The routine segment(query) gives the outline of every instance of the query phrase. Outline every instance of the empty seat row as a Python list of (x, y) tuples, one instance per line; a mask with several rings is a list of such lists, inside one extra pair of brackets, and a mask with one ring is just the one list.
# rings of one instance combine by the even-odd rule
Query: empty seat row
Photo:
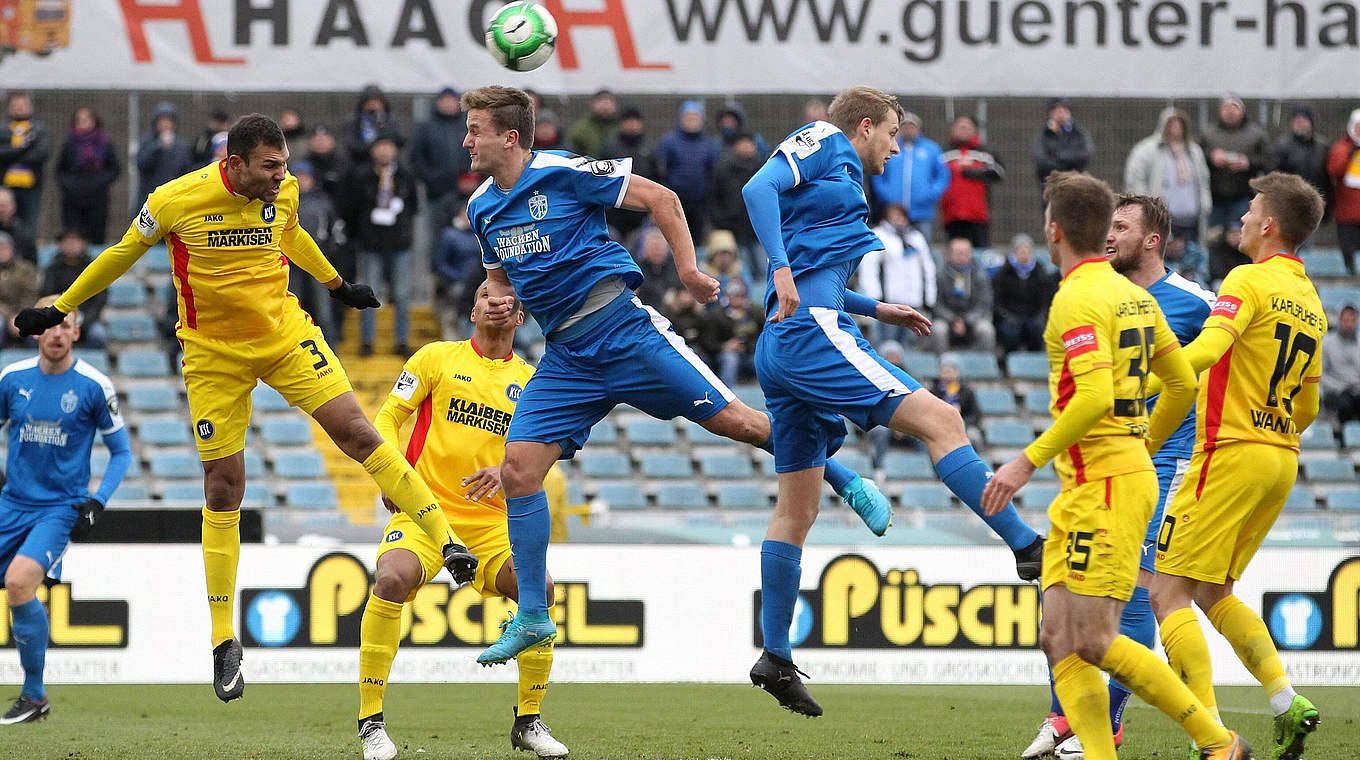
[[(182, 445), (193, 443), (193, 428), (188, 420), (178, 417), (146, 417), (137, 424), (137, 437), (143, 442), (157, 446)], [(272, 445), (287, 446), (307, 445), (312, 443), (312, 427), (310, 421), (303, 416), (264, 419), (259, 428), (264, 441)]]

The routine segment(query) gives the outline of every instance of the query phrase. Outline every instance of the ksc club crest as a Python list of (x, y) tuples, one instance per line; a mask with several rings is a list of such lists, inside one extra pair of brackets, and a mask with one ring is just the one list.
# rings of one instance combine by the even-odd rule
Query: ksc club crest
[(267, 203), (262, 206), (261, 213), (261, 218), (264, 223), (271, 224), (274, 222), (276, 215), (276, 207), (274, 203)]
[(546, 196), (540, 192), (535, 191), (528, 201), (529, 211), (532, 218), (536, 220), (541, 220), (548, 214), (548, 200)]

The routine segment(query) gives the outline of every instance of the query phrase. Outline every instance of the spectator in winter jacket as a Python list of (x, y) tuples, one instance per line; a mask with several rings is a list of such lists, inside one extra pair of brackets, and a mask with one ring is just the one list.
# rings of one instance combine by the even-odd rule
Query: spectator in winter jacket
[[(59, 237), (57, 254), (43, 271), (38, 294), (63, 293), (92, 261), (87, 241), (77, 229), (68, 229), (63, 231)], [(108, 297), (107, 291), (102, 291), (80, 305), (82, 324), (81, 334), (77, 342), (81, 346), (94, 349), (103, 348), (109, 337), (108, 327), (99, 320)]]
[(1006, 263), (994, 274), (991, 285), (994, 298), (994, 323), (1003, 352), (1010, 352), (1019, 350), (1044, 351), (1044, 331), (1049, 307), (1058, 285), (1058, 276), (1034, 256), (1033, 241), (1028, 235), (1019, 234), (1014, 237)]
[(951, 173), (951, 182), (940, 201), (940, 215), (948, 238), (966, 238), (974, 248), (986, 248), (990, 246), (988, 189), (991, 184), (1002, 181), (1006, 174), (1000, 160), (981, 142), (975, 121), (969, 116), (958, 116), (951, 127), (950, 148), (943, 157)]
[(13, 322), (13, 318), (22, 309), (33, 306), (38, 297), (38, 275), (35, 266), (28, 261), (16, 256), (12, 238), (8, 234), (0, 232), (0, 318), (8, 329), (0, 335), (0, 346), (12, 344), (22, 344), (23, 340)]
[(446, 86), (437, 94), (429, 118), (417, 126), (410, 153), (411, 166), (425, 188), (428, 203), (427, 216), (432, 240), (437, 240), (443, 229), (449, 225), (460, 207), (466, 204), (467, 198), (458, 191), (458, 178), (471, 170), (471, 157), (463, 142), (467, 134), (466, 114), (461, 111), (459, 94), (454, 88)]
[(675, 291), (683, 287), (674, 264), (671, 252), (663, 234), (656, 227), (650, 227), (644, 232), (638, 265), (644, 275), (644, 282), (634, 291), (639, 299), (645, 304), (662, 311)]
[(1339, 244), (1347, 265), (1354, 274), (1354, 255), (1360, 251), (1360, 107), (1351, 112), (1345, 132), (1332, 147), (1327, 161), (1327, 172), (1333, 183), (1334, 193), (1334, 214)]
[(1253, 193), (1248, 184), (1252, 178), (1267, 171), (1269, 137), (1264, 129), (1247, 118), (1244, 101), (1233, 95), (1227, 95), (1221, 100), (1216, 123), (1204, 131), (1203, 146), (1208, 158), (1213, 206), (1208, 222), (1209, 227), (1225, 225), (1229, 220), (1240, 218), (1246, 211)]
[(12, 245), (17, 256), (36, 265), (37, 257), (36, 245), (32, 236), (28, 235), (22, 220), (17, 215), (17, 204), (13, 193), (8, 187), (0, 186), (0, 231), (10, 236)]
[(464, 205), (441, 233), (432, 252), (431, 268), (435, 278), (435, 310), (441, 325), (441, 337), (445, 340), (457, 340), (470, 333), (468, 316), (475, 301), (475, 296), (483, 275), (480, 246), (470, 224)]
[(579, 155), (593, 157), (606, 157), (602, 152), (603, 147), (618, 131), (620, 118), (617, 98), (608, 90), (600, 90), (593, 95), (590, 101), (588, 113), (571, 125), (567, 132), (566, 142), (569, 149)]
[(829, 118), (828, 109), (828, 103), (824, 100), (820, 98), (813, 98), (806, 101), (804, 105), (803, 116), (803, 122), (806, 124), (818, 121), (825, 121)]
[[(632, 174), (648, 177), (656, 177), (656, 151), (645, 133), (645, 124), (641, 111), (634, 107), (624, 108), (621, 114), (617, 133), (601, 147), (600, 157), (612, 159), (626, 157), (632, 157)], [(647, 212), (610, 208), (605, 210), (607, 223), (613, 228), (624, 245), (632, 249), (636, 243), (635, 236), (647, 217)]]
[(30, 235), (37, 235), (36, 226), (39, 213), (44, 167), (51, 151), (51, 135), (45, 123), (34, 118), (34, 106), (31, 96), (24, 92), (12, 92), (8, 97), (8, 119), (0, 136), (0, 184), (13, 191), (18, 207), (18, 214)]
[(747, 133), (736, 137), (730, 150), (722, 154), (716, 167), (709, 207), (713, 229), (729, 230), (735, 237), (740, 259), (753, 278), (764, 280), (767, 260), (751, 225), (742, 192), (744, 186), (765, 162), (765, 154), (761, 153), (754, 137)]
[(142, 136), (136, 156), (139, 177), (138, 194), (134, 208), (140, 208), (152, 191), (164, 183), (181, 176), (195, 167), (189, 144), (178, 135), (178, 112), (174, 105), (168, 102), (161, 102), (153, 113), (150, 132)]
[(673, 291), (663, 313), (671, 323), (674, 332), (679, 336), (707, 363), (710, 359), (702, 344), (703, 334), (706, 323), (706, 309), (703, 304), (699, 304), (687, 288), (681, 287)]
[(339, 203), (345, 190), (345, 186), (352, 169), (347, 152), (340, 148), (332, 130), (327, 125), (317, 125), (311, 129), (305, 159), (311, 164), (315, 178), (318, 184), (335, 202)]
[(729, 230), (715, 229), (709, 233), (706, 243), (704, 260), (698, 265), (704, 273), (718, 280), (720, 289), (726, 289), (730, 283), (739, 282), (749, 288), (750, 283), (747, 274), (738, 255), (738, 249), (735, 237)]
[(560, 121), (555, 112), (549, 109), (536, 110), (534, 140), (532, 146), (534, 150), (560, 150), (565, 148), (560, 128)]
[(1327, 332), (1323, 339), (1323, 353), (1321, 387), (1323, 405), (1335, 413), (1343, 424), (1351, 420), (1360, 419), (1360, 340), (1357, 336), (1357, 318), (1360, 314), (1355, 305), (1347, 303), (1341, 308), (1335, 330)]
[(290, 157), (299, 157), (304, 156), (307, 147), (308, 133), (300, 111), (292, 107), (286, 107), (280, 110), (277, 122), (284, 135)]
[(341, 140), (353, 164), (357, 165), (369, 161), (371, 145), (382, 135), (392, 137), (398, 145), (404, 143), (407, 133), (403, 125), (391, 112), (389, 100), (381, 88), (373, 83), (364, 87), (359, 96), (354, 113), (349, 117), (341, 131)]
[[(400, 140), (394, 135), (382, 133), (373, 140), (370, 147), (371, 161), (352, 172), (345, 209), (346, 228), (355, 239), (358, 252), (358, 267), (362, 281), (376, 287), (385, 282), (395, 311), (395, 354), (408, 357), (410, 275), (414, 217), (419, 207), (414, 175), (398, 159)], [(372, 355), (376, 334), (376, 310), (368, 309), (361, 314), (361, 355)]]
[(1212, 205), (1209, 168), (1203, 150), (1191, 135), (1189, 120), (1185, 113), (1172, 106), (1161, 111), (1156, 131), (1136, 144), (1127, 157), (1124, 169), (1124, 188), (1127, 193), (1157, 196), (1165, 199), (1172, 216), (1172, 238), (1199, 243), (1205, 240), (1206, 225)]
[(945, 353), (941, 358), (939, 377), (932, 387), (932, 394), (939, 398), (957, 409), (963, 419), (966, 431), (971, 443), (977, 446), (981, 446), (981, 413), (974, 391), (961, 377), (959, 356)]
[[(296, 178), (299, 190), (298, 223), (312, 237), (329, 260), (344, 241), (344, 227), (333, 200), (317, 183), (312, 165), (304, 160), (289, 165), (289, 170)], [(328, 340), (340, 340), (332, 315), (331, 300), (325, 286), (300, 268), (295, 266), (289, 269), (289, 288)]]
[[(91, 108), (83, 107), (77, 109), (72, 117), (70, 130), (56, 166), (61, 189), (62, 224), (64, 228), (78, 230), (84, 239), (100, 245), (105, 242), (108, 217), (110, 188), (122, 171), (116, 149), (103, 129), (99, 118)], [(84, 310), (88, 324), (88, 310)]]
[(704, 133), (704, 108), (698, 101), (689, 100), (680, 107), (678, 126), (660, 141), (657, 153), (659, 173), (663, 183), (679, 196), (693, 239), (701, 239), (707, 215), (707, 205), (720, 149), (718, 142)]
[(1036, 175), (1041, 188), (1050, 172), (1071, 170), (1083, 171), (1088, 167), (1094, 153), (1094, 143), (1085, 128), (1075, 122), (1066, 99), (1057, 97), (1049, 102), (1047, 122), (1036, 138), (1032, 150)]
[(218, 108), (210, 112), (200, 133), (191, 146), (192, 156), (192, 165), (197, 166), (204, 166), (212, 161), (213, 151), (213, 140), (216, 135), (229, 130), (231, 123), (230, 116), (226, 110)]
[(763, 310), (750, 299), (746, 286), (739, 282), (733, 282), (718, 303), (707, 311), (701, 342), (705, 345), (705, 350), (712, 359), (719, 378), (730, 387), (755, 377), (754, 356), (756, 343), (765, 321)]
[(1290, 112), (1287, 130), (1271, 145), (1268, 164), (1271, 169), (1299, 176), (1317, 188), (1330, 205), (1333, 194), (1333, 186), (1327, 171), (1327, 161), (1330, 145), (1316, 133), (1313, 110), (1308, 105), (1296, 105)]
[(1242, 233), (1242, 224), (1240, 219), (1230, 221), (1226, 228), (1216, 235), (1212, 233), (1208, 252), (1209, 266), (1209, 285), (1211, 289), (1216, 289), (1228, 272), (1239, 266), (1252, 263), (1251, 258), (1239, 251)]
[(905, 208), (912, 224), (929, 242), (933, 236), (937, 202), (950, 186), (951, 174), (938, 144), (921, 134), (922, 123), (920, 117), (908, 111), (902, 121), (898, 137), (900, 152), (888, 159), (882, 174), (871, 177), (871, 186), (876, 204), (896, 204)]
[(717, 123), (721, 145), (721, 151), (723, 155), (730, 153), (739, 139), (749, 136), (755, 143), (757, 153), (764, 158), (770, 154), (769, 146), (766, 140), (748, 126), (748, 119), (745, 111), (741, 104), (734, 100), (729, 100), (724, 104), (723, 109), (719, 112)]
[(995, 347), (996, 332), (993, 323), (993, 296), (991, 283), (980, 265), (975, 261), (973, 246), (967, 238), (959, 237), (950, 240), (945, 262), (937, 276), (937, 297), (934, 324), (931, 334), (936, 350), (943, 351), (953, 347), (990, 351)]
[[(936, 268), (926, 237), (911, 225), (907, 212), (900, 204), (893, 203), (884, 207), (882, 218), (873, 231), (882, 243), (882, 250), (869, 252), (862, 259), (858, 268), (858, 292), (879, 301), (907, 305), (926, 315), (931, 313), (936, 303), (937, 289)], [(870, 324), (878, 326), (875, 344), (889, 340), (910, 346), (917, 338), (908, 328), (875, 321)]]

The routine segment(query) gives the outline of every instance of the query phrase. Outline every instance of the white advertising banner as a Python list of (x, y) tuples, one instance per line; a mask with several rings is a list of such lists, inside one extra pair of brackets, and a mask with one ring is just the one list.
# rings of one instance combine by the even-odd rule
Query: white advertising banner
[(502, 0), (36, 0), (4, 4), (11, 11), (0, 23), (0, 50), (16, 51), (0, 64), (4, 82), (35, 87), (257, 91), (357, 89), (371, 80), (397, 91), (430, 92), (444, 82), (466, 87), (501, 82), (561, 93), (588, 93), (605, 86), (621, 91), (658, 93), (831, 92), (856, 83), (919, 95), (1191, 96), (1235, 91), (1243, 95), (1276, 98), (1356, 96), (1360, 91), (1354, 72), (1360, 65), (1360, 13), (1356, 3), (1331, 0), (670, 0), (541, 0), (557, 18), (560, 34), (555, 59), (532, 74), (514, 74), (498, 67), (481, 47), (485, 24)]
[[(1045, 683), (1045, 658), (1037, 648), (1039, 600), (1038, 586), (1016, 582), (1011, 554), (1002, 548), (811, 548), (804, 555), (801, 594), (791, 631), (798, 663), (818, 682), (875, 683)], [(548, 563), (556, 582), (559, 643), (552, 676), (559, 681), (691, 681), (742, 682), (759, 652), (759, 553), (751, 548), (718, 547), (554, 545)], [(192, 545), (80, 545), (66, 559), (63, 582), (50, 592), (53, 645), (46, 662), (50, 682), (201, 682), (210, 680), (209, 631), (200, 549)], [(241, 553), (236, 630), (246, 646), (244, 669), (250, 682), (343, 682), (356, 680), (360, 619), (371, 585), (375, 546), (328, 547), (247, 545)], [(1350, 685), (1360, 682), (1360, 558), (1338, 550), (1263, 550), (1238, 586), (1238, 596), (1264, 616), (1296, 683)], [(407, 605), (402, 644), (392, 673), (395, 681), (511, 681), (515, 668), (484, 669), (473, 658), (498, 635), (498, 625), (510, 608), (506, 602), (432, 582)], [(1206, 624), (1218, 683), (1246, 684), (1252, 681), (1231, 650)], [(0, 620), (0, 684), (23, 680), (6, 620)]]

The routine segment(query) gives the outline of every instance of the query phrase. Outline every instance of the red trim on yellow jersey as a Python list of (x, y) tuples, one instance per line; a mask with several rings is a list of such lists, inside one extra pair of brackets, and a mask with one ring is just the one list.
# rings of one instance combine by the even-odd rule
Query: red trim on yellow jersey
[(407, 447), (406, 458), (411, 465), (415, 465), (423, 450), (433, 417), (431, 396), (427, 395), (419, 406), (417, 419)]
[(1096, 257), (1083, 260), (1076, 265), (1064, 275), (1062, 279), (1064, 280), (1071, 276), (1078, 269), (1082, 266), (1089, 263), (1104, 262), (1109, 261), (1103, 257)]
[(1256, 263), (1263, 263), (1274, 258), (1279, 257), (1291, 260), (1301, 265), (1301, 266), (1305, 264), (1299, 257), (1287, 253), (1283, 251), (1280, 251), (1265, 258)]
[[(1056, 403), (1059, 413), (1065, 410), (1075, 393), (1075, 381), (1069, 369), (1069, 360), (1065, 358), (1059, 380), (1059, 395)], [(1086, 483), (1085, 470), (1085, 463), (1078, 443), (1074, 443), (1069, 447), (1068, 452), (1075, 469), (1075, 483), (1080, 484)]]
[(1107, 509), (1112, 508), (1112, 486), (1113, 478), (1105, 478), (1105, 505)]
[(219, 171), (221, 179), (226, 190), (233, 195), (236, 195), (227, 175), (226, 168), (226, 159), (219, 161)]
[(1213, 452), (1216, 448), (1217, 437), (1222, 423), (1223, 408), (1231, 369), (1232, 347), (1223, 356), (1210, 370), (1206, 393), (1205, 414), (1205, 443), (1203, 449), (1206, 455), (1196, 491), (1196, 499), (1202, 494)]
[[(474, 352), (481, 358), (495, 358), (493, 357), (487, 357), (480, 349), (477, 345), (474, 338), (469, 338), (469, 343)], [(510, 362), (514, 357), (513, 348), (510, 353), (499, 361)]]
[(197, 329), (197, 314), (193, 290), (188, 278), (188, 266), (189, 252), (186, 246), (178, 235), (172, 233), (168, 236), (171, 243), (174, 275), (179, 284), (179, 289), (184, 305), (185, 326), (191, 329)]

